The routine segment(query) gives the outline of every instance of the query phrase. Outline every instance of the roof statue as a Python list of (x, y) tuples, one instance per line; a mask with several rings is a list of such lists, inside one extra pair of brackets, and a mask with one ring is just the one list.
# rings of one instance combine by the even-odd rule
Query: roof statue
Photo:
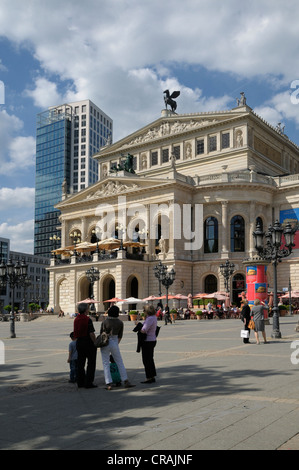
[[(132, 155), (128, 153), (125, 160), (124, 164), (113, 165), (115, 166), (111, 167), (110, 172), (126, 171), (134, 174), (135, 172), (133, 168), (133, 155)], [(124, 156), (123, 154), (120, 155)]]
[(164, 99), (166, 110), (168, 104), (171, 108), (172, 112), (176, 112), (175, 111), (177, 107), (177, 104), (175, 100), (172, 98), (176, 98), (180, 95), (180, 91), (174, 91), (170, 96), (169, 90), (166, 90), (162, 93), (164, 93)]
[(237, 106), (240, 107), (245, 106), (246, 104), (246, 99), (245, 94), (246, 93), (242, 92), (240, 93), (241, 97), (240, 99), (238, 98), (236, 98), (237, 102)]

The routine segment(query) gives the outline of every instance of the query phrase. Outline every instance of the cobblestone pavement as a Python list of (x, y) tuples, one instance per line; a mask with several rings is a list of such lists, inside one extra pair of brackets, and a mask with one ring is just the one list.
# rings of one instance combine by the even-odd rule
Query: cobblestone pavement
[[(270, 343), (256, 345), (252, 335), (250, 344), (245, 345), (240, 337), (241, 321), (236, 319), (178, 321), (173, 325), (162, 326), (155, 352), (155, 358), (158, 374), (156, 383), (143, 386), (144, 372), (140, 354), (136, 353), (137, 338), (131, 322), (125, 322), (124, 337), (120, 345), (129, 378), (137, 387), (130, 389), (120, 388), (109, 392), (105, 390), (100, 352), (97, 360), (96, 389), (77, 389), (76, 385), (68, 383), (69, 373), (67, 354), (73, 322), (70, 318), (47, 317), (28, 322), (16, 322), (16, 338), (10, 339), (9, 322), (0, 322), (0, 337), (5, 350), (5, 363), (0, 366), (1, 417), (0, 438), (0, 449), (17, 450), (46, 450), (99, 449), (108, 451), (167, 450), (190, 452), (201, 450), (299, 449), (299, 333), (295, 332), (298, 316), (280, 318), (282, 338), (278, 340), (271, 339), (271, 325), (265, 329)], [(98, 333), (101, 323), (94, 323)]]

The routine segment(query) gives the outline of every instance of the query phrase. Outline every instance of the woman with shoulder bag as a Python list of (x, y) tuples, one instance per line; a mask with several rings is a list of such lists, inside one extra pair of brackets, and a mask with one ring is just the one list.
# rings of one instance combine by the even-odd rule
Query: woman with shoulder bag
[(110, 354), (113, 356), (114, 360), (118, 367), (121, 379), (124, 383), (124, 388), (135, 387), (128, 380), (127, 374), (119, 348), (119, 344), (122, 338), (123, 332), (123, 322), (118, 318), (119, 314), (119, 309), (117, 306), (113, 306), (108, 309), (108, 317), (102, 322), (101, 329), (101, 334), (104, 330), (109, 336), (109, 341), (108, 345), (101, 348), (101, 353), (103, 365), (106, 387), (107, 390), (111, 390), (114, 386), (111, 374), (110, 365)]
[(265, 331), (264, 316), (264, 312), (265, 306), (261, 304), (259, 299), (255, 299), (254, 303), (254, 307), (252, 308), (251, 315), (253, 315), (253, 319), (255, 324), (255, 330), (254, 328), (256, 340), (256, 344), (260, 344), (258, 332), (262, 332), (263, 340), (264, 338), (264, 343), (267, 343)]

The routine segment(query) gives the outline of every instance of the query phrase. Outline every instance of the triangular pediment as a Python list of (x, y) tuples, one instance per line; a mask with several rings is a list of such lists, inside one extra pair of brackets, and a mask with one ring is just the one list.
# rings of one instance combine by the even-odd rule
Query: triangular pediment
[(178, 114), (167, 111), (157, 120), (144, 127), (113, 144), (105, 146), (93, 157), (100, 161), (104, 157), (122, 154), (125, 154), (129, 151), (134, 152), (134, 148), (145, 146), (155, 141), (165, 140), (182, 135), (195, 132), (195, 131), (221, 124), (244, 117), (244, 114), (250, 112), (250, 108), (249, 107), (235, 108), (231, 110), (220, 112), (215, 112), (184, 114)]
[(60, 210), (70, 206), (85, 203), (92, 204), (93, 202), (97, 203), (99, 200), (127, 195), (133, 192), (142, 192), (151, 188), (162, 187), (160, 186), (170, 184), (174, 180), (162, 178), (147, 178), (141, 177), (135, 174), (129, 174), (126, 172), (119, 172), (121, 173), (114, 176), (110, 176), (75, 194), (68, 196), (54, 207)]

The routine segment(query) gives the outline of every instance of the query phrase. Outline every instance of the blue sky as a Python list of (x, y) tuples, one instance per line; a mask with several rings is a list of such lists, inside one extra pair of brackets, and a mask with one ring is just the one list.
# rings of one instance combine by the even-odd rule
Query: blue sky
[(0, 17), (0, 79), (5, 85), (5, 102), (0, 105), (0, 235), (11, 239), (11, 249), (33, 253), (35, 145), (36, 115), (51, 105), (90, 98), (114, 120), (114, 141), (119, 139), (158, 118), (164, 106), (163, 89), (180, 90), (177, 112), (181, 113), (226, 110), (236, 106), (236, 98), (244, 90), (250, 107), (274, 126), (281, 121), (285, 126), (285, 131), (291, 140), (299, 145), (299, 94), (294, 94), (299, 87), (298, 57), (299, 53), (298, 0), (253, 0), (245, 3), (238, 0), (163, 0), (86, 0), (82, 2), (78, 0), (26, 0), (1, 0)]

